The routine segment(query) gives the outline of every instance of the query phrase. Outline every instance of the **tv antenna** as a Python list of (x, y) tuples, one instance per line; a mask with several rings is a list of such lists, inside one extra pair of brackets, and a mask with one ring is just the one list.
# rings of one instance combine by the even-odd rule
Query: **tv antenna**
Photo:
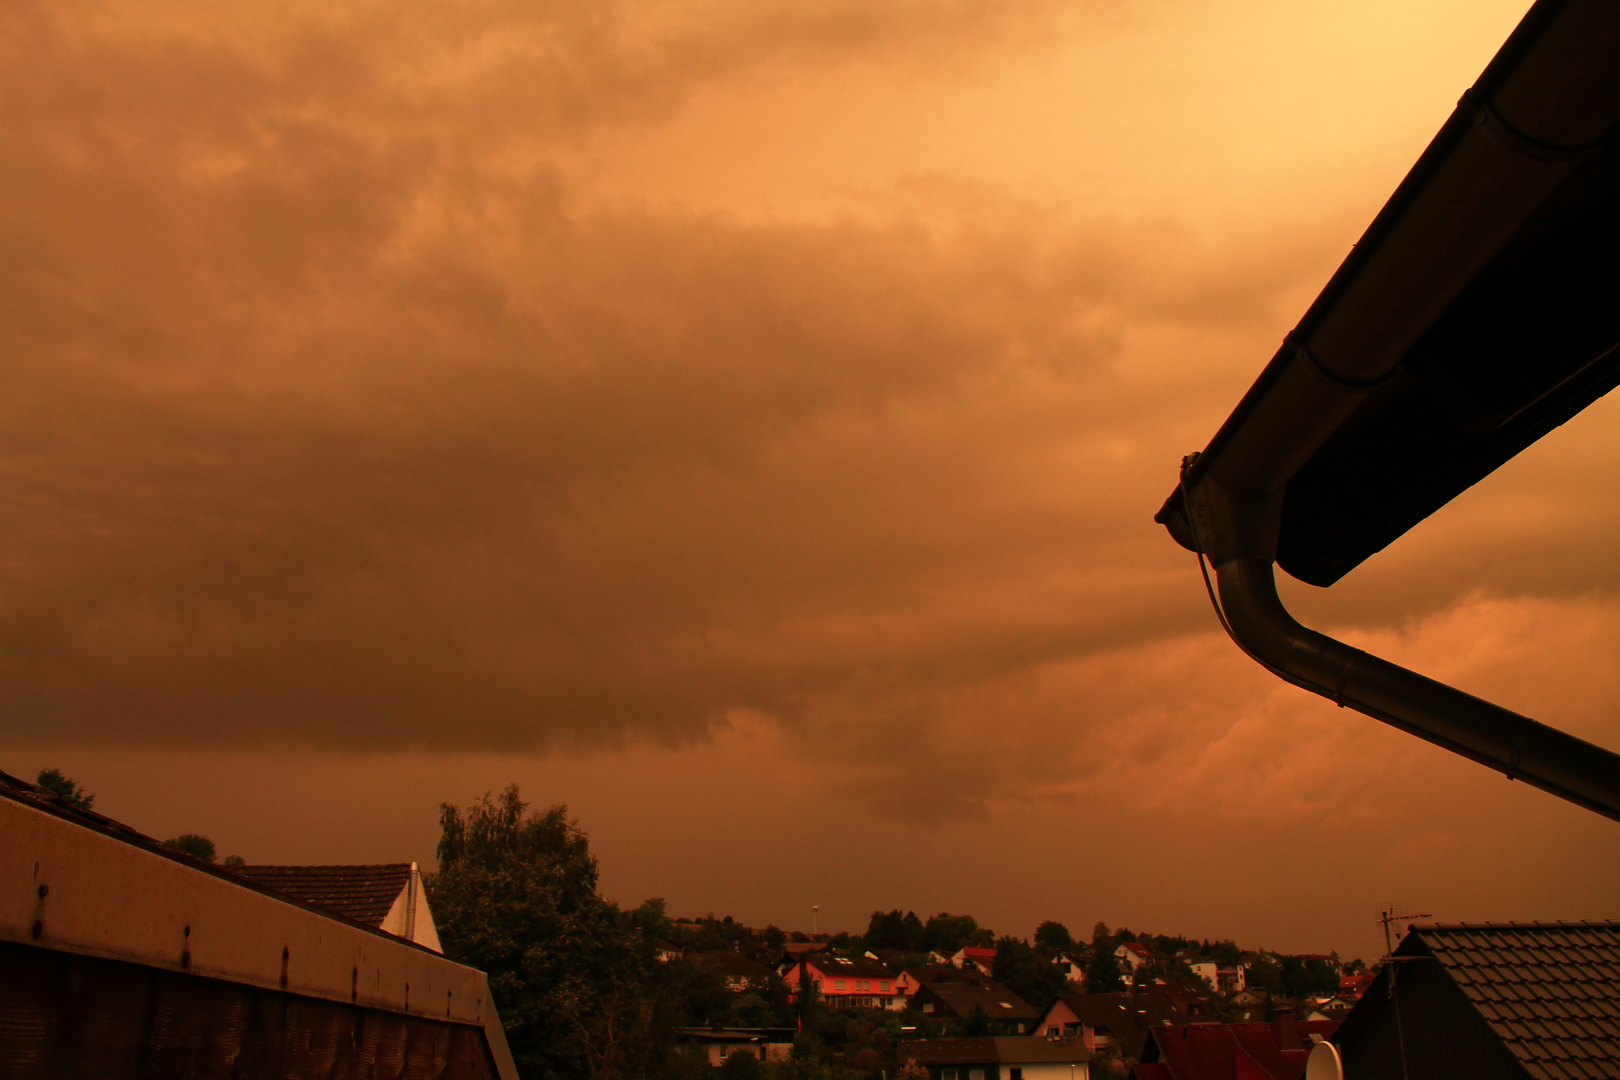
[[(1428, 913), (1398, 913), (1412, 906), (1406, 901), (1386, 901), (1380, 911), (1378, 921), (1382, 924), (1386, 947), (1385, 953), (1383, 958), (1384, 962), (1395, 962), (1393, 955), (1393, 942), (1391, 934), (1391, 926), (1400, 922), (1434, 917)], [(1404, 960), (1409, 958), (1399, 958)]]
[(1399, 1048), (1404, 1078), (1410, 1078), (1402, 1017), (1396, 995), (1396, 977), (1399, 963), (1425, 958), (1420, 956), (1398, 957), (1393, 956), (1393, 944), (1390, 925), (1404, 921), (1431, 918), (1430, 913), (1405, 913), (1412, 905), (1406, 901), (1386, 901), (1380, 910), (1378, 921), (1382, 924), (1386, 946), (1386, 950), (1382, 960), (1388, 971), (1387, 994), (1395, 1015)]

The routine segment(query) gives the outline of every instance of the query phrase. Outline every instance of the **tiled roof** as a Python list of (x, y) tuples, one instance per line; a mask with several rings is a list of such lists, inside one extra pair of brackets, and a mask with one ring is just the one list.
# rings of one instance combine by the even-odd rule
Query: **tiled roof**
[(905, 969), (903, 973), (919, 984), (943, 982), (976, 982), (983, 977), (971, 974), (965, 974), (962, 970), (948, 964), (946, 965), (927, 965)]
[(919, 987), (918, 994), (925, 999), (929, 996), (936, 998), (951, 1012), (965, 1019), (971, 1014), (976, 1006), (982, 1008), (991, 1020), (1038, 1021), (1042, 1014), (1010, 990), (996, 983), (975, 984), (936, 982)]
[(252, 881), (312, 905), (332, 911), (372, 927), (380, 926), (395, 901), (405, 888), (411, 872), (411, 863), (371, 865), (288, 866), (252, 865), (235, 868), (236, 872)]
[[(242, 870), (278, 868), (229, 868), (206, 862), (136, 830), (132, 827), (95, 811), (77, 808), (38, 786), (0, 771), (0, 798), (16, 801), (170, 860), (185, 864), (197, 871), (228, 882), (233, 886), (272, 896), (281, 902), (312, 903), (301, 896), (243, 875)], [(352, 918), (347, 912), (314, 903), (324, 914)], [(376, 933), (383, 916), (378, 916), (376, 922), (361, 923)], [(408, 873), (410, 864), (402, 864)]]
[(827, 978), (865, 978), (892, 979), (896, 976), (892, 970), (877, 961), (864, 957), (811, 956), (805, 959), (812, 969), (819, 971)]
[(1289, 1045), (1282, 1045), (1277, 1026), (1272, 1023), (1209, 1024), (1163, 1027), (1150, 1032), (1144, 1060), (1163, 1062), (1174, 1080), (1227, 1080), (1235, 1076), (1271, 1080), (1295, 1080), (1303, 1074), (1312, 1042), (1308, 1036), (1330, 1037), (1338, 1025), (1330, 1021), (1290, 1022)]
[(997, 1064), (997, 1055), (993, 1038), (986, 1037), (966, 1037), (907, 1041), (900, 1043), (897, 1049), (897, 1057), (903, 1061), (912, 1061), (925, 1065)]
[(1427, 947), (1508, 1049), (1534, 1078), (1620, 1077), (1620, 922), (1557, 923), (1418, 924), (1398, 952), (1407, 954), (1414, 940)]
[(1046, 1019), (1052, 1023), (1052, 1013), (1060, 1004), (1085, 1025), (1094, 1029), (1104, 1029), (1128, 1057), (1141, 1057), (1147, 1031), (1166, 1025), (1198, 1022), (1202, 1017), (1189, 1014), (1189, 1007), (1199, 1006), (1208, 1022), (1213, 1023), (1200, 999), (1184, 1000), (1170, 993), (1166, 987), (1153, 987), (1124, 993), (1094, 994), (1060, 993), (1058, 1002), (1048, 1011)]
[(903, 1061), (912, 1061), (926, 1065), (1077, 1063), (1089, 1061), (1092, 1056), (1077, 1039), (1058, 1040), (1032, 1036), (1010, 1036), (1006, 1037), (974, 1037), (910, 1040), (899, 1043), (896, 1056)]
[(763, 966), (735, 952), (729, 951), (688, 952), (685, 957), (696, 966), (718, 972), (722, 975), (756, 981), (762, 986), (770, 979), (772, 972)]

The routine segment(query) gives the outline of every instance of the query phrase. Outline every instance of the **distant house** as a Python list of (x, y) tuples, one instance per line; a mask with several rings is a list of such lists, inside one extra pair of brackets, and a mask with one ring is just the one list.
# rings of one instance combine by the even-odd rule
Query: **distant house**
[(804, 957), (825, 951), (824, 943), (817, 941), (787, 941), (782, 948), (782, 954), (777, 967), (778, 973), (784, 975), (798, 963)]
[(960, 949), (949, 958), (950, 964), (959, 969), (964, 969), (970, 966), (976, 967), (987, 975), (992, 974), (997, 951), (993, 948), (967, 946)]
[(697, 967), (720, 974), (729, 990), (738, 991), (765, 988), (775, 975), (771, 970), (735, 952), (722, 950), (687, 953), (686, 958)]
[(1052, 958), (1052, 963), (1062, 975), (1065, 981), (1073, 983), (1083, 983), (1085, 964), (1077, 958), (1064, 954), (1060, 954)]
[(1204, 958), (1190, 958), (1186, 961), (1193, 973), (1204, 980), (1213, 991), (1229, 994), (1243, 991), (1246, 987), (1245, 970), (1239, 965), (1223, 965), (1212, 959)]
[(900, 1062), (912, 1062), (927, 1069), (931, 1080), (1088, 1080), (1091, 1054), (1076, 1042), (1023, 1036), (1016, 1037), (955, 1038), (904, 1041), (896, 1049)]
[(1159, 1027), (1148, 1030), (1142, 1054), (1130, 1072), (1131, 1080), (1206, 1080), (1213, 1077), (1236, 1077), (1245, 1080), (1298, 1080), (1304, 1075), (1307, 1058), (1314, 1044), (1330, 1037), (1338, 1025), (1331, 1022), (1297, 1022), (1289, 1009), (1278, 1010), (1270, 1022)]
[(659, 939), (654, 942), (653, 950), (655, 960), (666, 963), (672, 960), (677, 959), (684, 955), (684, 949), (665, 940)]
[(906, 968), (897, 976), (896, 985), (900, 992), (909, 997), (914, 994), (919, 985), (936, 982), (982, 982), (985, 977), (975, 969), (965, 971), (946, 964), (930, 964), (925, 966)]
[(1414, 925), (1332, 1038), (1342, 1055), (1345, 1080), (1405, 1076), (1417, 1080), (1462, 1076), (1477, 1080), (1620, 1076), (1620, 922)]
[(1122, 942), (1115, 948), (1115, 957), (1119, 962), (1127, 984), (1134, 984), (1136, 971), (1150, 959), (1150, 954), (1146, 947), (1137, 942)]
[(723, 1065), (727, 1058), (735, 1054), (745, 1054), (762, 1061), (786, 1061), (791, 1057), (795, 1028), (678, 1027), (673, 1030), (678, 1043), (702, 1047), (709, 1063), (713, 1068)]
[(795, 995), (802, 980), (813, 984), (824, 1003), (831, 1008), (877, 1008), (897, 1011), (905, 1008), (905, 998), (896, 988), (896, 976), (888, 967), (864, 957), (854, 958), (823, 955), (805, 956), (782, 975)]
[(1375, 977), (1371, 974), (1346, 974), (1339, 977), (1339, 996), (1344, 997), (1359, 998), (1371, 984)]
[(1148, 1030), (1166, 1025), (1213, 1024), (1218, 1022), (1205, 1001), (1162, 987), (1124, 993), (1096, 994), (1062, 994), (1048, 1009), (1032, 1032), (1043, 1037), (1077, 1039), (1090, 1051), (1114, 1049), (1126, 1060), (1135, 1060), (1142, 1052)]
[(904, 950), (886, 949), (867, 949), (864, 954), (868, 959), (874, 960), (896, 971), (900, 971), (905, 967), (908, 960), (917, 955)]
[(264, 887), (442, 953), (432, 914), (421, 886), (421, 875), (415, 862), (390, 864), (302, 866), (280, 865), (249, 865), (232, 868), (234, 872)]
[(1326, 965), (1336, 974), (1341, 970), (1342, 962), (1336, 953), (1328, 954), (1293, 954), (1302, 962), (1318, 961)]
[(1010, 990), (996, 983), (975, 980), (971, 982), (931, 982), (920, 985), (911, 998), (912, 1006), (927, 1015), (957, 1021), (966, 1021), (980, 1013), (989, 1019), (991, 1033), (1009, 1036), (1031, 1034), (1040, 1021), (1041, 1013)]

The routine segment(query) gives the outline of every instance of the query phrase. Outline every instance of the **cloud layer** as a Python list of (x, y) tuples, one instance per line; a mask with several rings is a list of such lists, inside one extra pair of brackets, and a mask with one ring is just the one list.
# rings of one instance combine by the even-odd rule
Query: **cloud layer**
[[(691, 176), (725, 175), (713, 134), (756, 99), (844, 101), (851, 86), (955, 99), (1070, 55), (1152, 57), (1175, 4), (750, 4), (714, 3), (477, 3), (438, 13), (389, 3), (296, 4), (203, 13), (188, 5), (11, 5), (4, 14), (0, 96), (9, 119), (1, 199), (0, 598), (0, 725), (23, 741), (470, 753), (700, 743), (735, 726), (763, 723), (875, 812), (904, 821), (974, 820), (1010, 800), (1080, 800), (1108, 775), (1175, 776), (1245, 815), (1283, 804), (1301, 816), (1353, 803), (1360, 774), (1322, 769), (1357, 752), (1292, 704), (1213, 635), (1195, 572), (1149, 520), (1183, 453), (1204, 441), (1411, 155), (1404, 144), (1356, 165), (1323, 149), (1301, 169), (1377, 175), (1353, 196), (1275, 207), (1286, 228), (1242, 217), (1244, 178), (1230, 171), (1159, 213), (1088, 187), (1070, 202), (915, 159), (879, 178), (826, 161), (822, 201), (766, 215), (662, 191), (656, 162), (624, 149), (656, 144)], [(1327, 597), (1303, 597), (1304, 611), (1374, 636), (1419, 626), (1432, 670), (1443, 671), (1504, 597), (1570, 599), (1617, 584), (1605, 555), (1614, 509), (1586, 498), (1618, 447), (1591, 424), (1564, 432)], [(828, 107), (788, 140), (809, 145), (856, 118)], [(1366, 121), (1426, 135), (1430, 101)], [(1163, 101), (1097, 101), (1086, 107), (1160, 123)], [(1142, 171), (1164, 175), (1199, 159), (1173, 145)], [(1539, 701), (1545, 669), (1533, 668), (1502, 694)], [(1593, 655), (1615, 638), (1604, 614), (1584, 640)], [(1233, 4), (1223, 18), (1262, 22), (1264, 4)], [(1271, 135), (1236, 133), (1265, 166)], [(1236, 73), (1216, 94), (1255, 96)], [(1277, 766), (1265, 748), (1281, 737), (1294, 749)], [(1448, 58), (1466, 81), (1482, 57)]]

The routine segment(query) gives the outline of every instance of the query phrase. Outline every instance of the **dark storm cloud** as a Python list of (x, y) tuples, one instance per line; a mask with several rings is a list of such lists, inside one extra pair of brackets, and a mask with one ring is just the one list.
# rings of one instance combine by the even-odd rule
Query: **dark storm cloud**
[[(1313, 238), (1261, 236), (1216, 250), (1175, 224), (1101, 219), (1087, 225), (942, 176), (909, 179), (883, 215), (765, 224), (650, 206), (587, 207), (557, 156), (603, 125), (654, 125), (717, 80), (775, 79), (872, 53), (926, 71), (1039, 30), (1046, 6), (844, 4), (764, 10), (755, 5), (474, 5), (451, 14), (378, 5), (283, 7), (201, 15), (189, 8), (11, 7), (5, 16), (8, 143), (0, 165), (0, 354), (7, 391), (0, 403), (0, 670), (7, 688), (0, 721), (19, 737), (396, 748), (502, 749), (698, 738), (747, 715), (784, 723), (800, 752), (849, 763), (895, 761), (881, 805), (904, 816), (910, 783), (948, 775), (958, 796), (932, 813), (973, 813), (1022, 776), (1059, 790), (1091, 766), (1049, 750), (1055, 729), (1088, 731), (1133, 760), (1151, 760), (1155, 745), (1129, 734), (1143, 715), (1192, 716), (1248, 681), (1155, 713), (1140, 697), (1169, 677), (1148, 647), (1208, 628), (1187, 562), (1147, 520), (1180, 453), (1204, 437), (1274, 340), (1277, 306), (1328, 267)], [(1431, 577), (1372, 621), (1444, 606), (1473, 583)], [(978, 742), (986, 716), (1009, 717), (993, 763)]]
[[(675, 740), (697, 737), (733, 708), (793, 717), (830, 690), (855, 701), (1015, 667), (1121, 633), (1098, 618), (1038, 627), (988, 594), (1039, 591), (1059, 549), (1108, 543), (1116, 529), (1074, 504), (1008, 494), (1008, 454), (1047, 452), (1073, 420), (1051, 407), (1116, 409), (1107, 372), (1127, 315), (1179, 316), (1138, 236), (1120, 228), (1044, 237), (1037, 217), (957, 194), (979, 220), (947, 237), (905, 216), (886, 224), (744, 226), (691, 214), (571, 213), (543, 155), (572, 98), (659, 110), (707, 72), (741, 64), (756, 40), (803, 52), (891, 47), (922, 12), (833, 5), (796, 16), (726, 15), (706, 36), (635, 26), (633, 8), (490, 6), (445, 21), (377, 8), (266, 11), (198, 24), (176, 9), (147, 21), (52, 8), (13, 9), (7, 36), (31, 60), (5, 77), (14, 134), (4, 161), (5, 518), (0, 626), (13, 730), (121, 738), (523, 746), (647, 733)], [(936, 42), (1005, 25), (1010, 17), (966, 4), (926, 21)], [(514, 145), (540, 155), (520, 176), (502, 165)]]

